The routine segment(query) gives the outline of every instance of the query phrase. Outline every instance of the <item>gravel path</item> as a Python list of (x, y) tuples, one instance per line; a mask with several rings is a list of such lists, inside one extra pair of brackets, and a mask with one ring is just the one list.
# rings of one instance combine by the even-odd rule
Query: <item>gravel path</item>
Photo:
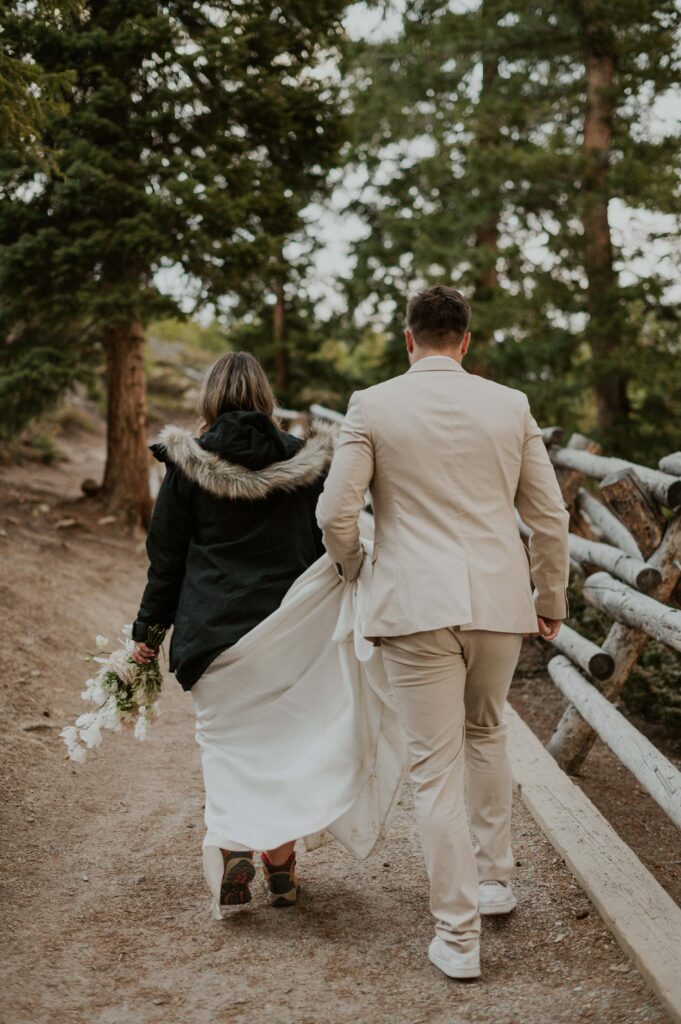
[(427, 962), (426, 950), (431, 934), (426, 881), (407, 790), (381, 850), (361, 865), (333, 845), (299, 856), (304, 893), (298, 909), (270, 910), (258, 885), (253, 903), (221, 922), (211, 920), (201, 872), (202, 788), (190, 698), (171, 680), (163, 699), (163, 713), (146, 744), (114, 735), (83, 770), (65, 762), (57, 730), (81, 709), (78, 695), (87, 672), (79, 654), (108, 624), (129, 621), (135, 610), (146, 565), (140, 543), (121, 539), (81, 505), (71, 509), (83, 525), (68, 531), (54, 528), (65, 512), (54, 496), (69, 491), (99, 456), (82, 451), (76, 468), (68, 464), (36, 475), (6, 470), (0, 498), (1, 555), (5, 568), (0, 589), (5, 627), (0, 645), (4, 734), (2, 763), (5, 782), (1, 859), (5, 926), (2, 931), (2, 1020), (8, 1024), (320, 1024), (464, 1024), (578, 1024), (582, 1021), (663, 1024), (668, 1018), (522, 805), (515, 808), (513, 832), (519, 909), (507, 919), (486, 919), (483, 929), (483, 977), (474, 983), (452, 983)]

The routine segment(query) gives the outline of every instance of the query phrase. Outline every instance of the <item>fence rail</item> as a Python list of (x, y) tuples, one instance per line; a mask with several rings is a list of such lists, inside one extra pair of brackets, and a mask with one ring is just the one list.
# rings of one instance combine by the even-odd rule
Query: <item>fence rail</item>
[[(674, 453), (660, 460), (663, 472), (601, 455), (594, 441), (575, 434), (564, 448), (548, 445), (570, 516), (570, 556), (585, 578), (583, 596), (612, 619), (614, 623), (599, 649), (613, 660), (613, 671), (607, 676), (598, 676), (598, 661), (594, 661), (596, 671), (586, 662), (579, 644), (560, 634), (554, 646), (562, 653), (548, 667), (554, 682), (565, 679), (564, 659), (567, 655), (586, 686), (592, 687), (605, 701), (616, 701), (650, 637), (681, 652), (681, 611), (672, 605), (681, 577), (681, 480), (667, 471), (681, 468), (681, 453)], [(581, 708), (571, 701), (547, 747), (565, 771), (578, 772), (588, 755), (598, 730), (584, 713), (585, 703), (582, 699)], [(587, 479), (599, 480), (598, 493), (587, 490)], [(601, 738), (617, 754), (609, 729)], [(656, 799), (657, 786), (641, 781), (645, 789)]]

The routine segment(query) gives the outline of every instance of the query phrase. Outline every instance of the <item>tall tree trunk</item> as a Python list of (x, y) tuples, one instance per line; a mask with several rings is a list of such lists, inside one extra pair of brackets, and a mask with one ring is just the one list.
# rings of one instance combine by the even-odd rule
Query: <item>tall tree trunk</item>
[[(497, 261), (499, 233), (497, 215), (479, 225), (475, 237), (475, 246), (481, 259), (481, 266), (474, 285), (474, 308), (489, 310), (494, 302), (498, 287)], [(492, 331), (484, 328), (475, 331), (475, 339), (476, 347), (487, 348), (492, 342)], [(476, 357), (474, 351), (468, 367), (472, 372), (482, 376), (485, 375), (482, 364)]]
[(130, 528), (148, 525), (152, 506), (149, 485), (149, 455), (147, 447), (147, 428), (144, 353), (145, 336), (142, 324), (133, 321), (114, 330), (109, 334), (106, 345), (107, 387), (107, 456), (102, 492), (108, 512), (121, 515)]
[[(497, 269), (500, 207), (498, 190), (494, 178), (491, 186), (495, 191), (481, 194), (481, 208), (484, 214), (476, 229), (474, 242), (478, 264), (474, 282), (474, 307), (488, 313), (496, 297), (498, 286), (498, 274)], [(477, 146), (481, 152), (480, 169), (489, 162), (489, 151), (497, 145), (499, 137), (498, 105), (494, 104), (487, 110), (487, 105), (497, 88), (499, 79), (498, 60), (497, 55), (489, 50), (487, 44), (488, 33), (485, 33), (482, 62), (482, 82), (479, 103), (481, 110), (475, 134)], [(488, 325), (475, 330), (472, 358), (468, 358), (468, 369), (474, 373), (485, 375), (480, 361), (476, 356), (475, 347), (484, 350), (492, 341), (492, 332)], [(483, 3), (482, 12), (483, 28), (487, 21), (493, 21), (495, 14), (489, 3)], [(484, 179), (481, 173), (478, 183), (480, 187)]]
[(273, 312), (273, 334), (275, 373), (275, 391), (280, 401), (287, 401), (290, 379), (290, 358), (285, 335), (285, 302), (283, 282), (277, 281), (274, 286), (276, 300)]
[(584, 233), (584, 265), (587, 278), (587, 308), (589, 316), (589, 341), (593, 355), (593, 380), (599, 427), (607, 432), (623, 424), (628, 414), (627, 381), (623, 374), (611, 365), (621, 334), (621, 312), (618, 299), (618, 281), (614, 268), (611, 236), (608, 218), (609, 184), (608, 173), (613, 131), (613, 90), (615, 75), (615, 59), (611, 34), (608, 28), (596, 23), (585, 27), (587, 52), (585, 60), (586, 82), (586, 100), (583, 137), (584, 171), (582, 186), (582, 222)]

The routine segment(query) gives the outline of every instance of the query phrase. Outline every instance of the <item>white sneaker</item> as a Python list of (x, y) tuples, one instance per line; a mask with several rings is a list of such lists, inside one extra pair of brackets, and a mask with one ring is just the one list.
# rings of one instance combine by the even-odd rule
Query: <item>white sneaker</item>
[(460, 979), (480, 977), (480, 949), (479, 942), (470, 953), (462, 953), (457, 951), (445, 941), (437, 937), (432, 940), (429, 949), (429, 960), (449, 977)]
[(498, 881), (484, 881), (479, 884), (479, 915), (498, 915), (510, 913), (517, 906), (517, 901), (512, 891), (510, 884), (504, 884)]

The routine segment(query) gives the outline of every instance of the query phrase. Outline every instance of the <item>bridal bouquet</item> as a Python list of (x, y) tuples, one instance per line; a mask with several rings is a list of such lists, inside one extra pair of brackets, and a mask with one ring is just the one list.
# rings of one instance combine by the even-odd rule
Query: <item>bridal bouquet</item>
[[(99, 653), (88, 657), (100, 666), (98, 673), (86, 682), (86, 688), (81, 694), (82, 699), (95, 705), (95, 709), (79, 716), (73, 726), (68, 726), (60, 732), (68, 751), (68, 757), (80, 764), (85, 762), (89, 750), (98, 747), (102, 741), (102, 731), (106, 729), (120, 733), (124, 727), (133, 728), (135, 738), (144, 740), (151, 720), (158, 715), (158, 700), (162, 686), (162, 678), (157, 659), (145, 664), (137, 664), (131, 657), (135, 642), (131, 639), (132, 626), (124, 626), (118, 649), (108, 652), (109, 641), (103, 636), (96, 637), (96, 646)], [(149, 628), (146, 644), (154, 649), (160, 648), (167, 630), (157, 625)]]

